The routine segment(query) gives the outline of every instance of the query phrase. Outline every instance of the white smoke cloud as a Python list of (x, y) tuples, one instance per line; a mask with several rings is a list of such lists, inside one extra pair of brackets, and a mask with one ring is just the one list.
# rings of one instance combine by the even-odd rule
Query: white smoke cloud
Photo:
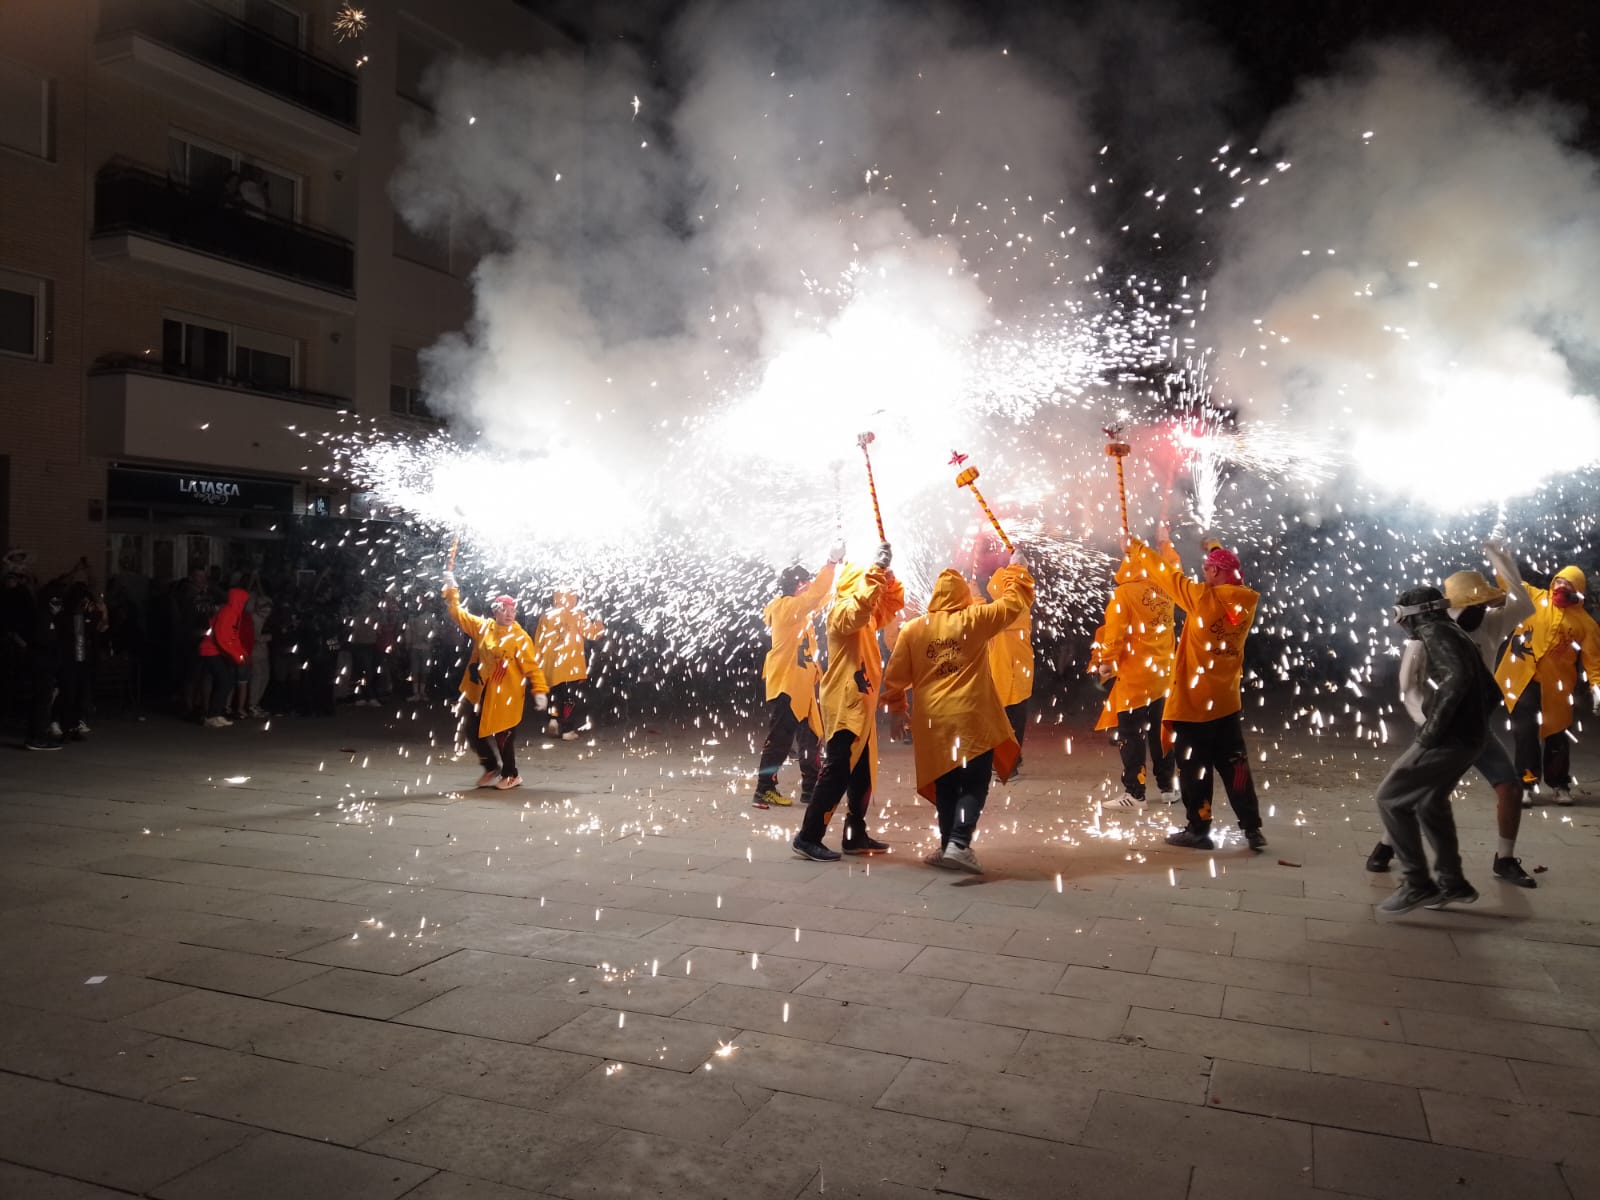
[(1291, 164), (1231, 213), (1219, 269), (1211, 283), (1210, 336), (1219, 353), (1219, 392), (1253, 419), (1277, 419), (1343, 442), (1362, 477), (1383, 491), (1442, 510), (1481, 505), (1528, 493), (1548, 478), (1600, 460), (1600, 404), (1580, 365), (1600, 354), (1600, 225), (1600, 181), (1594, 161), (1569, 148), (1564, 114), (1541, 102), (1497, 97), (1425, 47), (1369, 47), (1340, 75), (1310, 84), (1267, 128), (1260, 146)]

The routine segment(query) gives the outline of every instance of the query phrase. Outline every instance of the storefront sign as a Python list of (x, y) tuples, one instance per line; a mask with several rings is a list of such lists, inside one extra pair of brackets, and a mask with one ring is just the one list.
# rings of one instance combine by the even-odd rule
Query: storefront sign
[(113, 503), (134, 503), (188, 507), (197, 506), (236, 511), (279, 512), (288, 513), (294, 510), (295, 484), (270, 481), (229, 478), (208, 473), (111, 468), (108, 481), (108, 500)]

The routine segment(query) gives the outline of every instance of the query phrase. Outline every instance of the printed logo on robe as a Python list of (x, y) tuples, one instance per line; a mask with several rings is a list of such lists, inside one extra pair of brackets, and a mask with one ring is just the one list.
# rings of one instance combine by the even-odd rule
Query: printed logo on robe
[(934, 661), (933, 673), (938, 676), (947, 676), (957, 674), (960, 669), (959, 651), (961, 644), (960, 639), (942, 639), (928, 642), (925, 653), (927, 658)]
[(1140, 605), (1152, 614), (1159, 623), (1171, 625), (1174, 606), (1170, 598), (1153, 585), (1147, 584), (1138, 601)]
[(1218, 618), (1207, 630), (1213, 639), (1211, 651), (1214, 655), (1221, 657), (1239, 657), (1242, 649), (1242, 640), (1234, 640), (1237, 633), (1236, 625), (1230, 625), (1228, 618)]
[(813, 664), (812, 648), (808, 637), (802, 637), (797, 646), (796, 662), (801, 669), (809, 667)]

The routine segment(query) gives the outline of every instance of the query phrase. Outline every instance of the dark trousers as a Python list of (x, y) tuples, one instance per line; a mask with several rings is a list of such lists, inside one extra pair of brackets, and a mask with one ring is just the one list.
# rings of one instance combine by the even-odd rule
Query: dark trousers
[(30, 690), (26, 736), (29, 743), (41, 743), (48, 740), (50, 720), (56, 692), (58, 672), (57, 664), (51, 656), (34, 651), (29, 656)]
[(205, 712), (208, 718), (221, 716), (233, 692), (237, 674), (235, 665), (232, 659), (220, 653), (201, 657), (209, 684), (209, 692)]
[(475, 736), (474, 740), (482, 765), (486, 771), (497, 770), (502, 778), (512, 778), (518, 775), (515, 753), (517, 726), (490, 735)]
[[(1570, 752), (1571, 741), (1564, 730), (1545, 739), (1539, 737), (1540, 723), (1539, 715), (1542, 705), (1541, 685), (1537, 682), (1530, 682), (1519, 697), (1511, 713), (1516, 769), (1525, 789), (1530, 789), (1542, 781), (1554, 789), (1571, 787)], [(1566, 703), (1565, 696), (1557, 698), (1558, 703)]]
[(942, 847), (953, 844), (964, 848), (969, 846), (986, 802), (993, 766), (993, 751), (990, 750), (938, 777), (935, 782), (935, 797)]
[(1414, 742), (1395, 761), (1377, 789), (1376, 800), (1389, 844), (1393, 846), (1408, 884), (1427, 886), (1431, 881), (1423, 845), (1423, 834), (1433, 847), (1438, 881), (1445, 884), (1462, 880), (1462, 868), (1450, 794), (1479, 754), (1479, 747), (1448, 746), (1425, 748)]
[(1202, 834), (1209, 833), (1212, 821), (1213, 776), (1220, 776), (1230, 805), (1242, 830), (1260, 829), (1261, 823), (1259, 807), (1243, 735), (1241, 714), (1235, 713), (1206, 722), (1172, 722), (1175, 737), (1174, 756), (1189, 830)]
[(61, 666), (57, 684), (58, 692), (56, 707), (57, 718), (64, 733), (70, 733), (79, 723), (83, 721), (90, 678), (89, 664), (69, 657)]
[(819, 739), (807, 722), (797, 719), (794, 715), (790, 697), (786, 694), (781, 694), (769, 703), (769, 731), (760, 755), (756, 794), (776, 789), (779, 770), (798, 742), (797, 754), (802, 783), (801, 797), (809, 802), (817, 787), (819, 770), (818, 763)]
[(1025, 699), (1012, 705), (1006, 706), (1005, 711), (1019, 749), (1016, 767), (1020, 768), (1022, 760), (1021, 752), (1027, 725), (1029, 710), (1029, 700)]
[(826, 743), (821, 770), (801, 824), (799, 839), (819, 843), (841, 799), (848, 795), (847, 840), (865, 831), (865, 818), (871, 794), (871, 756), (875, 749), (869, 742), (852, 770), (850, 760), (857, 738), (849, 730), (839, 730)]
[(377, 699), (380, 693), (379, 655), (375, 644), (351, 644), (352, 673), (355, 697), (361, 699)]
[(1161, 744), (1161, 725), (1165, 698), (1157, 698), (1146, 705), (1116, 714), (1117, 739), (1122, 766), (1121, 782), (1128, 794), (1142, 801), (1146, 796), (1146, 752), (1159, 790), (1166, 793), (1172, 790), (1174, 775), (1174, 755), (1163, 751)]
[(575, 680), (554, 685), (551, 689), (549, 718), (556, 720), (559, 727), (558, 732), (579, 731), (588, 723), (585, 691), (587, 681)]

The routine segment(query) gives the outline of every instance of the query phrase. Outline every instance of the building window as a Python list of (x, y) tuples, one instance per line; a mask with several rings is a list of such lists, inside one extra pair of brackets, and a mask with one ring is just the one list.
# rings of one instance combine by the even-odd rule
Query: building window
[(174, 314), (163, 318), (163, 370), (167, 373), (201, 381), (239, 386), (266, 392), (286, 391), (297, 387), (297, 342), (292, 338), (244, 327), (214, 324), (192, 316)]
[(425, 394), (421, 387), (421, 371), (417, 351), (407, 347), (391, 346), (391, 359), (390, 408), (394, 414), (432, 422), (438, 419), (428, 407)]
[(395, 66), (397, 95), (431, 111), (434, 107), (425, 94), (424, 83), (427, 74), (441, 54), (441, 50), (435, 45), (414, 34), (401, 29), (396, 36)]
[(54, 159), (53, 132), (54, 89), (50, 81), (24, 65), (0, 58), (0, 145), (44, 159)]
[(27, 275), (0, 270), (0, 354), (48, 362), (50, 285), (48, 281)]
[(447, 274), (451, 273), (451, 239), (449, 227), (424, 233), (414, 230), (397, 211), (393, 217), (392, 251), (395, 257)]
[(243, 0), (238, 13), (245, 22), (278, 40), (300, 48), (304, 48), (304, 14), (293, 6), (274, 0)]
[(204, 141), (178, 130), (169, 134), (169, 170), (172, 177), (185, 183), (195, 192), (215, 196), (220, 203), (258, 209), (288, 221), (297, 221), (300, 210), (301, 181), (298, 177), (280, 169), (251, 159), (235, 149)]

